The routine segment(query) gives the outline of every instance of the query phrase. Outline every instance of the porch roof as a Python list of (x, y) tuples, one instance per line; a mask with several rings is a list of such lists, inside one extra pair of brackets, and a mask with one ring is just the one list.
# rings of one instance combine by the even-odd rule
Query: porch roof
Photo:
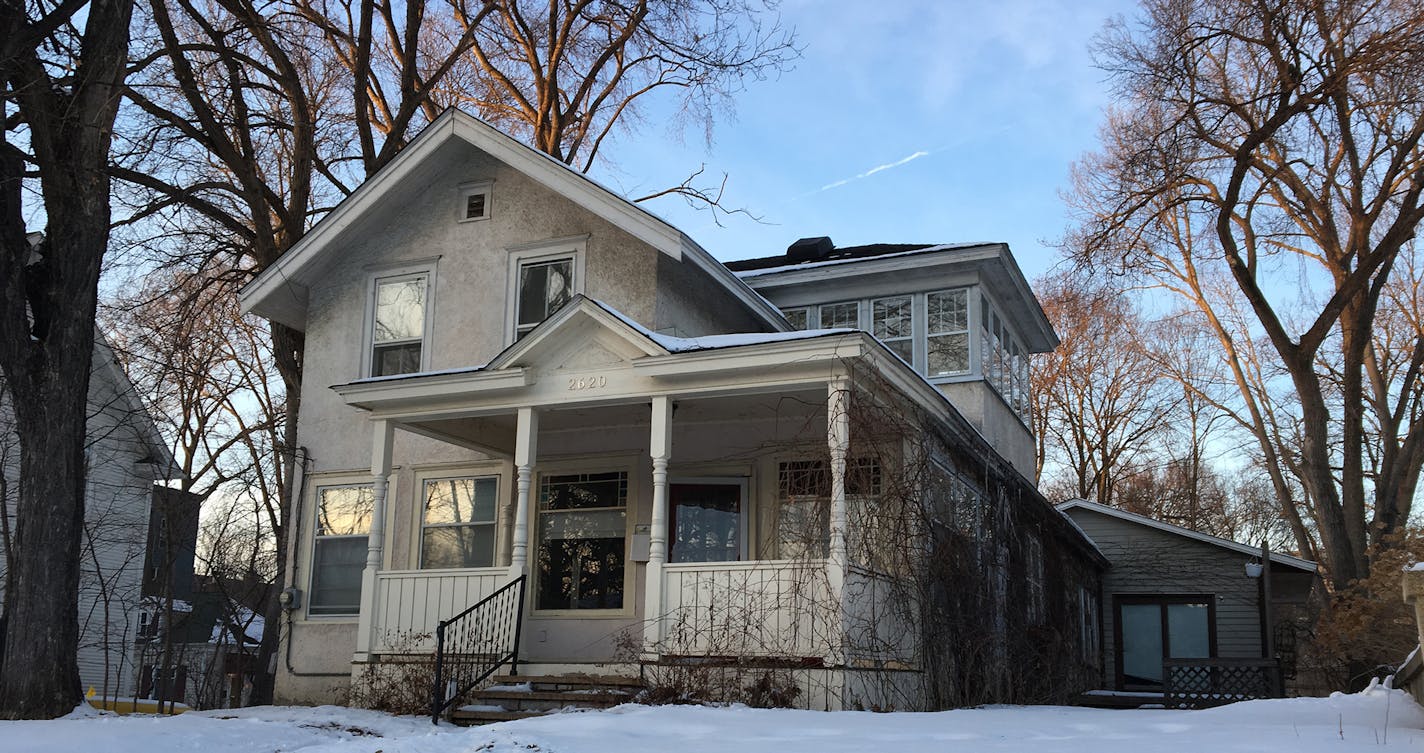
[(991, 453), (993, 448), (941, 392), (867, 332), (850, 329), (712, 335), (686, 338), (654, 333), (612, 307), (581, 294), (530, 333), (484, 365), (357, 380), (331, 387), (348, 405), (405, 425), (424, 420), (474, 419), (511, 413), (521, 407), (563, 407), (642, 402), (655, 395), (686, 397), (765, 393), (814, 386), (851, 376), (851, 362), (873, 370), (893, 388)]

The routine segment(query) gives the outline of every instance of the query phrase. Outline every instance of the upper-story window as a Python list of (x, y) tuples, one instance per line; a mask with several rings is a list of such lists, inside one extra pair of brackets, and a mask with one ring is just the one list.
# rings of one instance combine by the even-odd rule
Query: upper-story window
[(913, 312), (911, 295), (872, 300), (872, 333), (907, 363), (914, 364)]
[(856, 300), (848, 302), (820, 305), (820, 311), (819, 328), (824, 329), (839, 329), (843, 328), (854, 329), (859, 328), (859, 304)]
[(489, 219), (491, 210), (491, 197), (492, 181), (481, 181), (461, 184), (460, 189), (459, 212), (458, 218), (460, 222), (468, 222)]
[(511, 340), (520, 340), (547, 318), (568, 303), (582, 288), (582, 260), (585, 237), (531, 245), (511, 250)]
[(926, 298), (927, 326), (926, 330), (927, 354), (927, 374), (932, 377), (967, 374), (971, 369), (970, 358), (968, 289), (962, 288), (928, 293)]
[(371, 312), (369, 320), (370, 346), (368, 372), (370, 376), (384, 376), (420, 372), (426, 362), (426, 341), (428, 333), (431, 273), (428, 269), (421, 271), (377, 277), (373, 279)]
[(794, 308), (783, 309), (782, 313), (790, 324), (794, 330), (807, 330), (809, 327), (809, 313), (810, 309), (806, 307)]

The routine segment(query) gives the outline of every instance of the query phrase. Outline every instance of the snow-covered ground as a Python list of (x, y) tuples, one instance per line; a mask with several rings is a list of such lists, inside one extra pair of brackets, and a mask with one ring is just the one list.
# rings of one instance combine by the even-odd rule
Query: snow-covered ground
[(1424, 749), (1424, 711), (1401, 691), (1377, 689), (1357, 695), (1251, 702), (1205, 711), (1120, 711), (1054, 707), (1001, 707), (933, 713), (809, 712), (731, 708), (622, 706), (608, 711), (567, 713), (473, 729), (432, 726), (429, 720), (333, 707), (273, 707), (217, 712), (191, 712), (174, 717), (83, 715), (47, 722), (0, 722), (0, 750), (29, 753), (102, 751), (108, 753), (270, 753), (296, 751), (308, 753), (682, 753), (729, 751), (736, 753), (927, 753), (1031, 750), (1035, 753), (1218, 753), (1234, 751), (1286, 751), (1304, 753)]

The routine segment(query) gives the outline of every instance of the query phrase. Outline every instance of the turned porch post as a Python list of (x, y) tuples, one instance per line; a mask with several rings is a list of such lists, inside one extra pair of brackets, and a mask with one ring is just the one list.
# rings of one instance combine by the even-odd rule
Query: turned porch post
[[(846, 462), (850, 439), (849, 410), (850, 397), (848, 384), (844, 379), (828, 383), (828, 416), (827, 433), (830, 462), (830, 483), (829, 538), (826, 570), (830, 602), (839, 617), (842, 612), (844, 586), (848, 565), (846, 532), (847, 526)], [(828, 658), (832, 664), (840, 664), (844, 637), (844, 630), (835, 646), (836, 654)], [(839, 618), (834, 624), (841, 624), (845, 621)]]
[(518, 409), (515, 450), (516, 484), (517, 491), (515, 504), (511, 551), (510, 574), (511, 579), (527, 574), (530, 497), (533, 468), (537, 454), (538, 414), (532, 407)]
[(663, 613), (663, 567), (667, 560), (668, 494), (668, 467), (671, 445), (672, 399), (666, 396), (656, 396), (652, 401), (650, 444), (650, 455), (652, 462), (652, 507), (649, 534), (649, 559), (646, 567), (643, 653), (645, 657), (656, 656), (662, 639)]
[(383, 561), (385, 513), (388, 491), (388, 478), (390, 474), (394, 427), (387, 420), (374, 420), (373, 425), (372, 470), (373, 503), (368, 534), (367, 556), (362, 578), (356, 652), (358, 661), (366, 661), (375, 642), (375, 631), (379, 629), (374, 619), (378, 606), (377, 575)]

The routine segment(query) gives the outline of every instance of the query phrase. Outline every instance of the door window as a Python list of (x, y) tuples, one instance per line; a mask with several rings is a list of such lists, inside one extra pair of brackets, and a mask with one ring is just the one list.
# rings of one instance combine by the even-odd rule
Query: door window
[(1163, 659), (1209, 658), (1214, 655), (1213, 614), (1211, 597), (1137, 596), (1119, 597), (1117, 627), (1119, 639), (1118, 661), (1120, 690), (1161, 690), (1164, 680)]

